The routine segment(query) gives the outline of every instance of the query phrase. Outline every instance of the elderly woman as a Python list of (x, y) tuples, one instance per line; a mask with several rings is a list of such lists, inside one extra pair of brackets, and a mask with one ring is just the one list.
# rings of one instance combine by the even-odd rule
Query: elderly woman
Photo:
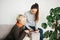
[(26, 33), (30, 32), (27, 30), (25, 30), (25, 26), (24, 26), (26, 22), (26, 17), (23, 15), (18, 15), (16, 24), (14, 25), (12, 29), (8, 35), (4, 40), (23, 40), (24, 36), (25, 38)]

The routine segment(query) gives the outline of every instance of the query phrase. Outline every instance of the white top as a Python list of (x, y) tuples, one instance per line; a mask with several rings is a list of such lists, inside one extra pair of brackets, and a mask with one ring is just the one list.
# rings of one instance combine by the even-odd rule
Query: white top
[(27, 18), (26, 26), (28, 29), (32, 29), (28, 26), (35, 26), (36, 28), (37, 29), (38, 29), (36, 25), (36, 22), (34, 21), (35, 19), (35, 15), (33, 14), (29, 11), (25, 13), (25, 15)]

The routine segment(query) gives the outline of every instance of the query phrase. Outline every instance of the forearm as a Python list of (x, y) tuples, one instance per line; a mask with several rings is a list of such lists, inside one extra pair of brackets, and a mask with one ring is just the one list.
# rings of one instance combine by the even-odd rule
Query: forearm
[(31, 29), (27, 23), (26, 22), (26, 27), (29, 29)]

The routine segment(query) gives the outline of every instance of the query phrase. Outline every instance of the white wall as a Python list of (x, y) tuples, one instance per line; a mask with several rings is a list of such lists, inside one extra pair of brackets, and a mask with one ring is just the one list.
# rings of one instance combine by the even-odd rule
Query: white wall
[[(52, 8), (54, 8), (58, 6), (60, 7), (60, 0), (0, 0), (0, 24), (15, 24), (16, 19), (15, 21), (15, 19), (18, 14), (23, 13), (29, 10), (32, 4), (36, 3), (35, 2), (39, 4), (40, 8), (39, 7), (40, 11), (40, 18), (39, 16), (40, 20), (38, 24), (40, 27), (42, 22), (46, 22), (46, 21), (45, 17), (49, 14), (49, 10)], [(50, 29), (49, 27), (48, 29)]]

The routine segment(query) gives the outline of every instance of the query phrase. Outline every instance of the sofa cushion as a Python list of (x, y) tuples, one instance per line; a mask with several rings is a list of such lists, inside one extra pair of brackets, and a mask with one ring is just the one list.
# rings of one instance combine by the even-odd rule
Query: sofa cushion
[(11, 29), (12, 29), (13, 25), (0, 25), (0, 40), (2, 40), (7, 36)]

